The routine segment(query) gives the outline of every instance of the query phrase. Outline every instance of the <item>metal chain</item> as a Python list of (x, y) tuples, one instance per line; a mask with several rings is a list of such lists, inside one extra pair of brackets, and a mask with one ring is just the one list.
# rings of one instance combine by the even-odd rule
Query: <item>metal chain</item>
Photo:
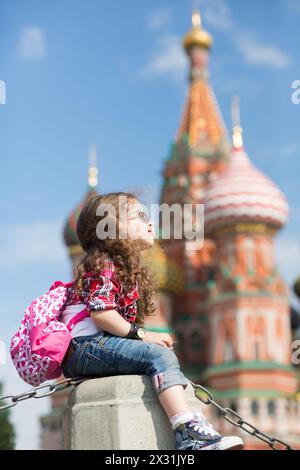
[[(71, 378), (60, 381), (55, 383), (37, 386), (38, 387), (33, 388), (27, 392), (22, 393), (14, 396), (12, 395), (7, 395), (0, 398), (0, 403), (5, 400), (9, 400), (11, 401), (7, 404), (0, 406), (0, 411), (12, 407), (16, 406), (20, 401), (26, 400), (30, 398), (35, 398), (37, 399), (52, 395), (56, 392), (66, 389), (74, 385), (77, 385), (84, 381), (89, 379), (86, 377), (81, 377), (79, 378)], [(43, 389), (49, 389), (50, 391), (43, 393), (38, 393), (38, 391)]]
[[(213, 405), (220, 412), (224, 419), (225, 419), (233, 425), (240, 428), (244, 431), (268, 444), (273, 450), (282, 450), (282, 448), (276, 447), (276, 443), (283, 445), (285, 450), (295, 450), (288, 444), (278, 439), (269, 436), (260, 431), (254, 426), (245, 420), (236, 412), (230, 408), (225, 408), (216, 402), (215, 402), (211, 393), (204, 387), (198, 384), (195, 384), (189, 380), (194, 389), (195, 396), (203, 403), (207, 405)], [(10, 400), (10, 403), (0, 406), (0, 411), (17, 405), (21, 401), (33, 398), (37, 399), (52, 395), (56, 392), (61, 391), (70, 387), (78, 385), (84, 381), (89, 380), (89, 377), (79, 377), (77, 378), (69, 378), (55, 383), (38, 386), (28, 391), (14, 396), (12, 395), (7, 395), (0, 398), (0, 403), (5, 400)], [(48, 387), (49, 391), (45, 393), (38, 393), (38, 390), (47, 389)], [(207, 397), (202, 397), (204, 393)]]
[[(212, 394), (204, 387), (198, 384), (195, 384), (189, 380), (194, 389), (195, 396), (203, 403), (207, 405), (213, 405), (220, 412), (224, 419), (225, 419), (233, 425), (240, 428), (244, 431), (268, 444), (273, 450), (296, 450), (286, 443), (278, 439), (273, 438), (262, 432), (257, 428), (248, 422), (243, 419), (239, 414), (230, 408), (226, 407), (227, 408), (222, 407), (221, 405), (214, 401)], [(285, 448), (275, 446), (279, 444)]]

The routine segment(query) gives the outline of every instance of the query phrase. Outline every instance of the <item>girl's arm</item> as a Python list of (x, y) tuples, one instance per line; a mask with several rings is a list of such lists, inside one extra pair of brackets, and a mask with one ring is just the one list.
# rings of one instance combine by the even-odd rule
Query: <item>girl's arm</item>
[[(103, 310), (99, 311), (91, 311), (90, 316), (93, 320), (97, 328), (106, 331), (111, 334), (116, 336), (125, 337), (127, 336), (131, 328), (131, 324), (127, 321), (115, 310)], [(143, 341), (156, 343), (168, 347), (173, 347), (173, 339), (170, 335), (166, 333), (152, 332), (146, 331)]]
[(99, 311), (91, 311), (90, 316), (94, 322), (97, 328), (104, 330), (113, 335), (122, 337), (126, 337), (129, 332), (131, 327), (130, 323), (123, 318), (116, 310), (104, 310)]

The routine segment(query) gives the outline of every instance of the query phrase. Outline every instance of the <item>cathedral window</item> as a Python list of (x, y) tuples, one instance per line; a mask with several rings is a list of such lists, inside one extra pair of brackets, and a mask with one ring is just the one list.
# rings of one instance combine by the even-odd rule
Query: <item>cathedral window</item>
[(259, 410), (259, 406), (257, 401), (255, 400), (253, 400), (251, 404), (251, 411), (253, 415), (258, 415)]

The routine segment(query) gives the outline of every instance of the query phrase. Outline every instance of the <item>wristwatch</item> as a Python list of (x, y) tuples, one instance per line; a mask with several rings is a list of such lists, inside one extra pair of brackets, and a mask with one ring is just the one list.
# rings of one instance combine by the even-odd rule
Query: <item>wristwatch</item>
[(128, 339), (132, 339), (143, 340), (143, 339), (145, 335), (145, 330), (134, 323), (131, 323), (131, 327), (129, 332), (127, 336), (125, 337)]

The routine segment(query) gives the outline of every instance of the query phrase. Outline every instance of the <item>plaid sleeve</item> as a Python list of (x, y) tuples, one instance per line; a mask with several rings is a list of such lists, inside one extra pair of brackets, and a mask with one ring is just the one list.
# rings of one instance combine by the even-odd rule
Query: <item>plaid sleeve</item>
[(112, 310), (117, 307), (117, 295), (119, 291), (119, 287), (117, 282), (109, 277), (105, 276), (98, 276), (97, 279), (92, 279), (90, 282), (89, 291), (86, 297), (85, 301), (90, 311)]

